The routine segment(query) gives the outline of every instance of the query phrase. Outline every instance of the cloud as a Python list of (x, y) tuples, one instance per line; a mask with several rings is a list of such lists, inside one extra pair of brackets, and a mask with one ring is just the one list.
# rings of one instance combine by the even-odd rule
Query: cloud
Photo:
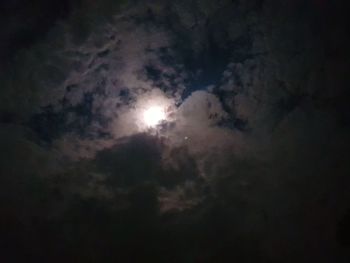
[(162, 187), (158, 195), (159, 207), (161, 213), (176, 213), (185, 211), (193, 209), (197, 206), (203, 201), (205, 196), (198, 185), (192, 182), (188, 181), (182, 185), (178, 185), (173, 189), (167, 189)]
[(221, 104), (219, 100), (216, 96), (205, 91), (196, 91), (191, 94), (190, 97), (185, 100), (179, 108), (178, 113), (179, 117), (178, 119), (179, 125), (190, 126), (197, 126), (208, 127), (217, 125), (221, 120), (227, 118), (227, 114), (222, 108)]
[(168, 211), (177, 212), (192, 208), (203, 201), (205, 194), (205, 181), (201, 177), (197, 166), (197, 162), (191, 155), (187, 147), (185, 146), (173, 147), (167, 139), (143, 133), (119, 139), (114, 145), (107, 148), (101, 149), (93, 156), (87, 156), (74, 164), (72, 170), (65, 174), (57, 174), (53, 177), (63, 178), (67, 178), (68, 182), (61, 186), (65, 188), (65, 192), (69, 194), (78, 194), (82, 199), (89, 198), (110, 201), (115, 200), (116, 202), (112, 207), (118, 208), (127, 207), (129, 195), (140, 185), (149, 185), (153, 187), (157, 198), (156, 202), (159, 207), (159, 212), (163, 213)]
[[(143, 16), (147, 10), (143, 8), (134, 8), (131, 12), (109, 20), (90, 25), (85, 41), (77, 43), (71, 38), (74, 33), (63, 29), (74, 25), (68, 24), (76, 22), (70, 21), (57, 25), (47, 39), (40, 44), (24, 51), (20, 55), (14, 69), (15, 79), (4, 79), (6, 86), (3, 98), (14, 98), (2, 104), (6, 111), (16, 112), (31, 124), (33, 128), (43, 140), (59, 145), (59, 149), (74, 148), (74, 155), (78, 157), (80, 151), (83, 157), (94, 155), (93, 144), (99, 143), (95, 151), (114, 144), (108, 143), (106, 137), (117, 139), (144, 131), (140, 119), (142, 108), (147, 106), (150, 97), (154, 102), (163, 104), (167, 108), (179, 102), (186, 76), (180, 63), (173, 58), (178, 55), (172, 51), (172, 41), (168, 31), (161, 26), (151, 23), (141, 28), (134, 18), (134, 14)], [(60, 128), (51, 134), (40, 134), (44, 127), (54, 126)], [(146, 68), (151, 68), (159, 73), (159, 77), (155, 80)], [(59, 45), (52, 45), (52, 41), (57, 38), (66, 39)], [(16, 89), (24, 85), (28, 87), (21, 91)], [(64, 146), (67, 141), (73, 144)], [(169, 64), (169, 59), (176, 62)], [(17, 108), (13, 105), (22, 105)], [(53, 115), (56, 119), (50, 119)], [(66, 156), (70, 154), (62, 152)], [(78, 149), (80, 144), (82, 148)]]

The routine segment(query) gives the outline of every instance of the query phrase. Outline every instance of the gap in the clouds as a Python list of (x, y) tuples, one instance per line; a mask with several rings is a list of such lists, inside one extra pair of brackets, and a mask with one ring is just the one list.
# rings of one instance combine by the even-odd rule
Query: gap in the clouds
[(183, 100), (187, 98), (192, 92), (205, 89), (209, 86), (218, 84), (222, 78), (222, 74), (230, 61), (231, 53), (229, 49), (222, 49), (212, 43), (209, 48), (202, 53), (195, 57), (190, 50), (184, 51), (185, 62), (185, 66), (191, 74), (192, 76), (188, 83), (187, 87), (184, 91), (182, 95)]
[[(226, 99), (229, 97), (234, 97), (236, 94), (232, 91), (225, 91), (220, 89), (223, 73), (227, 68), (228, 64), (234, 62), (241, 62), (251, 58), (251, 54), (246, 50), (250, 50), (251, 46), (251, 41), (250, 37), (243, 37), (230, 44), (230, 48), (220, 48), (214, 41), (210, 41), (210, 47), (196, 57), (194, 57), (190, 50), (183, 51), (185, 59), (185, 66), (192, 74), (192, 78), (190, 78), (187, 84), (187, 87), (182, 94), (182, 100), (184, 100), (194, 92), (200, 90), (204, 90), (213, 85), (213, 94), (217, 96), (220, 101), (224, 111), (228, 113), (229, 117), (221, 121), (218, 126), (241, 131), (248, 131), (249, 129), (247, 120), (237, 118), (230, 105), (228, 105)], [(242, 86), (240, 75), (233, 73), (233, 75), (237, 84)], [(233, 47), (235, 47), (237, 51), (235, 53)]]
[[(214, 37), (209, 37), (208, 42), (208, 47), (198, 54), (195, 55), (192, 49), (187, 49), (179, 48), (184, 57), (184, 63), (187, 70), (192, 73), (192, 77), (189, 81), (187, 89), (185, 89), (182, 95), (182, 99), (186, 99), (193, 91), (206, 89), (209, 86), (218, 86), (223, 76), (223, 72), (226, 70), (229, 63), (241, 63), (253, 57), (251, 52), (252, 46), (252, 39), (248, 31), (247, 33), (238, 38), (234, 41), (228, 41), (225, 46), (219, 46), (219, 43), (212, 38)], [(239, 76), (235, 76), (236, 82), (239, 78)]]
[(154, 81), (159, 81), (161, 76), (161, 71), (150, 65), (146, 65), (145, 67), (146, 73), (149, 78)]
[[(181, 54), (173, 53), (171, 47), (161, 47), (156, 49), (147, 48), (146, 52), (156, 56), (160, 61), (160, 65), (151, 61), (150, 61), (144, 65), (144, 74), (146, 75), (147, 79), (152, 81), (154, 85), (160, 89), (167, 94), (173, 94), (177, 93), (177, 88), (181, 82), (187, 82), (187, 78), (183, 68)], [(170, 72), (166, 69), (167, 67), (171, 68)], [(165, 68), (164, 70), (163, 65)]]
[[(54, 140), (59, 138), (68, 133), (73, 133), (81, 137), (88, 138), (104, 138), (110, 135), (102, 131), (96, 130), (92, 132), (89, 128), (93, 121), (98, 122), (102, 127), (104, 123), (103, 117), (98, 114), (93, 114), (92, 110), (93, 100), (93, 93), (85, 93), (83, 97), (82, 102), (75, 106), (70, 105), (63, 99), (61, 103), (62, 108), (58, 110), (52, 105), (42, 107), (41, 112), (33, 115), (27, 124), (35, 133), (40, 143), (51, 144)], [(71, 119), (73, 115), (73, 120)]]

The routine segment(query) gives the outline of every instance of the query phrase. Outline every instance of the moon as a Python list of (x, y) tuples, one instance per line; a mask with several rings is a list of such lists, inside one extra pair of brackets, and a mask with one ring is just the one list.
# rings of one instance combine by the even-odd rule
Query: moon
[(144, 111), (143, 116), (144, 123), (149, 127), (154, 127), (158, 125), (161, 122), (166, 119), (166, 115), (164, 110), (162, 107), (158, 106), (152, 106), (150, 107)]

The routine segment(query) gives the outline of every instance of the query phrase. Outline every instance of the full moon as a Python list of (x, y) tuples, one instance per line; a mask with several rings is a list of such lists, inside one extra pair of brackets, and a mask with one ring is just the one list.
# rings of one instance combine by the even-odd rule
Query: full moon
[(145, 110), (143, 115), (145, 124), (150, 127), (153, 127), (157, 125), (163, 120), (165, 120), (166, 116), (163, 108), (159, 106), (153, 106)]

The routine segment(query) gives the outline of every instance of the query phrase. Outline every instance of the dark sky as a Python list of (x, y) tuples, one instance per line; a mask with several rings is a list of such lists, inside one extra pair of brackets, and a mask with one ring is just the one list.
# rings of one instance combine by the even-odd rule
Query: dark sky
[[(209, 0), (171, 1), (66, 0), (62, 1), (26, 0), (2, 0), (0, 7), (0, 262), (277, 262), (350, 262), (350, 92), (349, 22), (346, 1), (314, 0)], [(145, 112), (153, 107), (159, 107), (164, 115), (156, 126), (145, 122)]]

